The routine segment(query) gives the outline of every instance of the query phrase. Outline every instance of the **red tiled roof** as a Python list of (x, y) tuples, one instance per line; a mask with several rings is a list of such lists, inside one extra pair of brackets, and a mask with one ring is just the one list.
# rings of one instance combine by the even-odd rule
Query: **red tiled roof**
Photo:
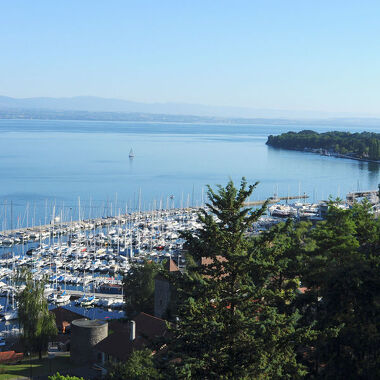
[(0, 352), (0, 362), (8, 361), (10, 359), (15, 355), (15, 351), (7, 351), (5, 352)]
[(0, 352), (0, 363), (7, 363), (11, 362), (20, 361), (23, 357), (23, 353), (17, 353), (14, 351), (7, 351), (3, 352)]
[(170, 258), (171, 259), (167, 260), (164, 266), (164, 269), (170, 272), (174, 272), (179, 271), (179, 269), (178, 267), (172, 259)]
[(160, 318), (142, 312), (133, 319), (136, 323), (136, 335), (140, 335), (149, 338), (164, 336), (167, 332), (167, 328), (166, 321)]
[[(166, 261), (163, 267), (166, 272), (171, 272), (169, 273), (177, 272), (181, 273), (178, 267), (174, 261), (171, 258), (167, 260)], [(168, 279), (164, 277), (161, 273), (159, 273), (155, 276), (155, 280), (166, 281), (168, 281)]]
[(22, 353), (15, 353), (14, 360), (14, 361), (18, 362), (16, 361), (21, 361), (23, 358), (24, 354)]

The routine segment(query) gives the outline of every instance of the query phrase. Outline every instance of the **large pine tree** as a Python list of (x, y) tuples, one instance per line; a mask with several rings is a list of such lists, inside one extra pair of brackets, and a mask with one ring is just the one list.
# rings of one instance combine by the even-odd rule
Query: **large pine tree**
[[(199, 217), (202, 227), (194, 233), (185, 233), (188, 255), (187, 270), (178, 283), (180, 299), (179, 319), (170, 347), (174, 377), (179, 378), (226, 379), (275, 379), (298, 378), (305, 374), (304, 368), (297, 360), (296, 349), (310, 331), (298, 329), (298, 312), (283, 306), (292, 302), (294, 295), (294, 288), (287, 292), (281, 287), (273, 286), (283, 264), (276, 252), (268, 250), (271, 245), (268, 241), (256, 240), (247, 234), (253, 223), (265, 212), (266, 204), (256, 210), (244, 207), (244, 203), (258, 184), (247, 186), (244, 177), (238, 190), (231, 181), (224, 187), (219, 186), (215, 193), (210, 187), (208, 193), (210, 202), (205, 210), (200, 211)], [(282, 244), (279, 240), (276, 244)]]
[(355, 205), (351, 210), (342, 210), (331, 203), (326, 220), (317, 224), (311, 235), (317, 246), (307, 255), (303, 281), (308, 289), (305, 295), (304, 319), (314, 319), (321, 335), (313, 350), (311, 371), (315, 377), (333, 379), (377, 379), (380, 375), (380, 260), (380, 220), (376, 220), (370, 212), (369, 204)]

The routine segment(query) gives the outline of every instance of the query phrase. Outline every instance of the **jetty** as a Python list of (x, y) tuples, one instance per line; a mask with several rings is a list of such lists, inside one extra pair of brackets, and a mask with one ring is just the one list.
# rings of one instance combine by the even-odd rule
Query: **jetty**
[[(24, 236), (47, 234), (54, 235), (61, 235), (69, 234), (74, 230), (88, 231), (91, 230), (106, 227), (110, 225), (123, 224), (130, 221), (134, 221), (143, 220), (147, 218), (160, 218), (161, 215), (170, 216), (181, 214), (190, 214), (196, 212), (200, 207), (190, 207), (188, 208), (178, 208), (149, 211), (138, 211), (126, 214), (121, 214), (117, 216), (99, 217), (89, 219), (65, 221), (53, 221), (49, 224), (15, 228), (0, 231), (0, 235), (3, 236), (18, 235), (21, 239)], [(26, 244), (28, 239), (24, 239)]]
[(379, 190), (358, 191), (349, 193), (347, 194), (346, 199), (347, 203), (351, 205), (351, 204), (355, 203), (358, 198), (366, 198), (370, 203), (375, 204), (380, 203), (380, 184), (379, 186)]
[(261, 205), (268, 201), (269, 204), (274, 204), (284, 200), (287, 201), (291, 200), (308, 199), (309, 197), (308, 195), (304, 194), (303, 195), (293, 196), (280, 197), (274, 196), (275, 197), (270, 197), (266, 200), (250, 201), (244, 203), (245, 206), (256, 206)]
[[(87, 295), (91, 296), (90, 295), (94, 296), (98, 298), (107, 299), (113, 299), (119, 301), (117, 302), (122, 302), (123, 300), (123, 295), (121, 294), (101, 293), (94, 291), (96, 292), (91, 292)], [(69, 295), (74, 298), (79, 298), (83, 296), (84, 292), (83, 290), (73, 290), (65, 289), (65, 293)], [(51, 292), (54, 293), (56, 292)]]

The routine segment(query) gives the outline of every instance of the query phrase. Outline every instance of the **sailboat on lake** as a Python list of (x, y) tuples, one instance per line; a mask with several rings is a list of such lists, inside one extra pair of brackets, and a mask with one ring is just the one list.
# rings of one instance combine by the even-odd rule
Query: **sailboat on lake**
[(129, 154), (129, 158), (134, 158), (134, 156), (135, 156), (132, 148), (131, 147)]

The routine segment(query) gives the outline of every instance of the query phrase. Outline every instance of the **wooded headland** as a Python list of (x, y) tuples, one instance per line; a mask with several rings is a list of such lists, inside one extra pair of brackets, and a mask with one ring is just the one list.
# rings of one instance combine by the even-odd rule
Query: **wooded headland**
[(286, 149), (305, 151), (310, 151), (326, 155), (332, 155), (345, 158), (351, 158), (370, 161), (380, 161), (380, 133), (363, 132), (359, 133), (355, 133), (335, 131), (320, 133), (310, 130), (304, 130), (299, 132), (288, 132), (276, 136), (270, 135), (267, 140), (266, 144), (270, 146)]

